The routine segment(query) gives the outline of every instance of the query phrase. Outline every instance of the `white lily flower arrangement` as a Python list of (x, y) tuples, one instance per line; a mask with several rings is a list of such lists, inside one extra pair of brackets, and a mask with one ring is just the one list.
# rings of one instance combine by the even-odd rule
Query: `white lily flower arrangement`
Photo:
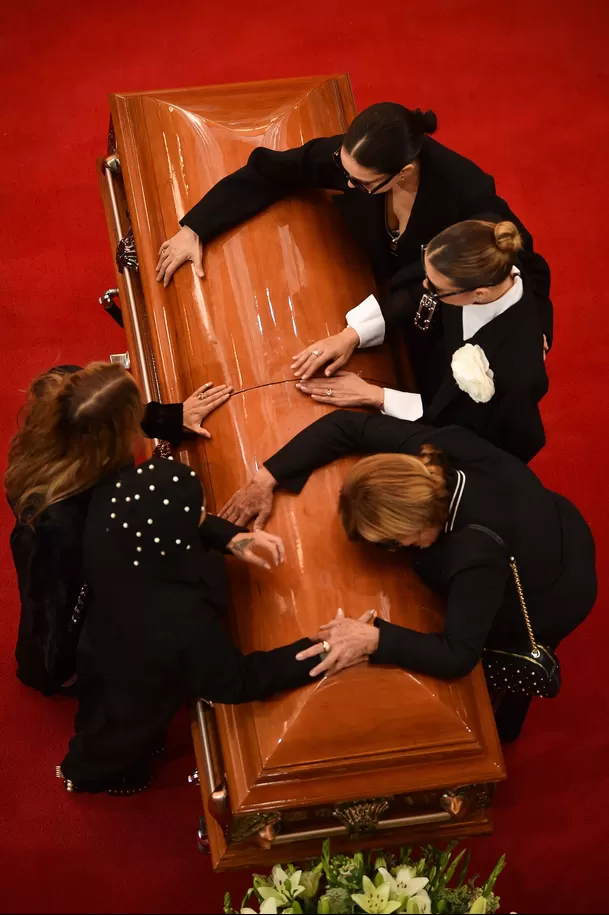
[[(276, 865), (268, 877), (254, 875), (253, 884), (238, 910), (232, 908), (230, 894), (226, 894), (224, 910), (227, 915), (278, 915), (314, 915), (368, 913), (372, 915), (445, 913), (449, 915), (453, 913), (496, 913), (499, 907), (499, 899), (493, 892), (495, 884), (505, 864), (505, 856), (502, 857), (486, 882), (479, 887), (475, 879), (468, 879), (469, 854), (465, 849), (453, 857), (456, 841), (443, 850), (431, 845), (421, 849), (417, 858), (413, 857), (413, 849), (401, 849), (399, 855), (389, 854), (379, 857), (357, 853), (352, 856), (336, 855), (331, 857), (329, 842), (325, 842), (321, 859), (307, 870), (297, 869), (292, 864)], [(247, 905), (254, 900), (258, 903), (257, 909)]]
[(495, 394), (494, 374), (490, 367), (489, 362), (483, 349), (478, 345), (468, 343), (454, 352), (451, 362), (452, 373), (458, 387), (467, 394), (477, 403), (487, 403)]

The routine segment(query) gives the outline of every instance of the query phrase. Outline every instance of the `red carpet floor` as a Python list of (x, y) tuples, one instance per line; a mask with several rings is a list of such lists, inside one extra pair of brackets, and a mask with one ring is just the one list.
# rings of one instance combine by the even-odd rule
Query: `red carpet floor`
[[(608, 534), (606, 453), (608, 408), (607, 279), (609, 4), (604, 0), (516, 0), (498, 5), (482, 0), (392, 0), (370, 5), (354, 0), (310, 0), (305, 6), (269, 0), (215, 4), (185, 0), (176, 5), (152, 0), (115, 4), (23, 1), (5, 6), (2, 24), (0, 144), (2, 149), (0, 409), (3, 455), (24, 390), (32, 376), (55, 362), (86, 362), (124, 349), (121, 333), (101, 311), (96, 298), (114, 282), (93, 158), (105, 150), (108, 92), (349, 71), (359, 107), (385, 99), (436, 109), (441, 125), (439, 139), (471, 157), (496, 176), (498, 186), (534, 234), (553, 271), (557, 342), (548, 363), (553, 385), (543, 406), (550, 444), (535, 465), (545, 482), (575, 500), (592, 524), (600, 552), (601, 595), (592, 618), (563, 648), (565, 690), (557, 702), (537, 703), (520, 743), (508, 752), (509, 781), (499, 790), (494, 837), (473, 842), (475, 865), (487, 869), (502, 850), (508, 853), (508, 868), (500, 886), (506, 912), (605, 912), (609, 803), (607, 562)], [(0, 568), (1, 721), (0, 742), (0, 905), (5, 912), (182, 913), (219, 911), (225, 886), (245, 887), (247, 876), (214, 876), (195, 843), (200, 799), (186, 781), (192, 762), (185, 722), (176, 722), (167, 763), (155, 790), (133, 800), (67, 796), (53, 777), (70, 733), (73, 704), (67, 700), (45, 700), (16, 683), (12, 654), (19, 606), (8, 550), (9, 514), (3, 505)]]

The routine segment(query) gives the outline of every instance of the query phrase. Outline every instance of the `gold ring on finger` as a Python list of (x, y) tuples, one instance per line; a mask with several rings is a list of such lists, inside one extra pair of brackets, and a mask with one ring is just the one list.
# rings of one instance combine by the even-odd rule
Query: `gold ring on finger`
[(205, 395), (203, 392), (199, 392), (197, 395), (197, 397), (200, 401), (204, 400)]
[(332, 388), (328, 388), (327, 391), (327, 395), (328, 397), (332, 397), (333, 395), (333, 390)]
[(330, 643), (326, 640), (325, 639), (322, 643), (323, 651), (327, 654), (331, 651), (331, 647)]
[(314, 350), (313, 349), (312, 354), (317, 357), (320, 355), (320, 351), (316, 350)]

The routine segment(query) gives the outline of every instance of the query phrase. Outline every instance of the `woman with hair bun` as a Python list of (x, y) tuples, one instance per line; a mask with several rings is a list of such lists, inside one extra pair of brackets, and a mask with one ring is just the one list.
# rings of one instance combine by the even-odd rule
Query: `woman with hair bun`
[[(176, 270), (187, 261), (191, 261), (199, 277), (203, 277), (203, 246), (214, 238), (264, 210), (277, 201), (307, 188), (323, 188), (341, 192), (334, 198), (345, 219), (346, 225), (369, 257), (379, 289), (367, 299), (389, 314), (402, 306), (406, 286), (413, 278), (421, 278), (419, 254), (421, 245), (428, 244), (435, 235), (454, 223), (487, 213), (516, 223), (523, 238), (522, 265), (526, 267), (535, 283), (542, 320), (542, 329), (550, 346), (552, 334), (552, 306), (549, 299), (550, 277), (546, 261), (533, 250), (532, 238), (496, 192), (494, 179), (471, 161), (432, 139), (438, 124), (433, 111), (412, 110), (392, 101), (373, 104), (357, 115), (345, 134), (314, 139), (297, 148), (281, 151), (260, 147), (254, 150), (245, 166), (220, 181), (180, 220), (181, 229), (160, 247), (156, 278), (167, 286)], [(335, 355), (336, 337), (313, 343), (297, 357), (293, 367), (296, 375), (307, 377), (330, 361), (334, 370), (348, 361), (341, 352)]]
[[(532, 281), (515, 266), (522, 243), (521, 233), (512, 221), (467, 220), (445, 229), (421, 249), (424, 284), (412, 284), (413, 307), (402, 318), (419, 393), (396, 391), (371, 384), (352, 372), (340, 372), (332, 378), (303, 380), (297, 387), (317, 401), (341, 407), (363, 406), (377, 409), (398, 419), (419, 420), (437, 426), (455, 424), (471, 430), (528, 463), (546, 443), (538, 404), (548, 388), (543, 349), (543, 335)], [(349, 325), (340, 336), (344, 354), (352, 352), (355, 345), (368, 346), (382, 342), (391, 322), (386, 322), (378, 304), (363, 303), (349, 314)]]

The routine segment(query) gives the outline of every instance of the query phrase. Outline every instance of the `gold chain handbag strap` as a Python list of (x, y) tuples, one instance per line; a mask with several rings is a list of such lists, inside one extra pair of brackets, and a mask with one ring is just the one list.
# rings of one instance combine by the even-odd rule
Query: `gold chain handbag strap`
[(510, 556), (510, 567), (512, 572), (518, 595), (523, 616), (531, 644), (533, 658), (539, 658), (541, 653), (536, 642), (533, 631), (519, 574), (515, 558)]
[[(541, 657), (541, 652), (536, 642), (533, 631), (528, 611), (520, 577), (515, 557), (509, 556), (509, 562), (518, 595), (521, 608), (529, 639), (531, 644), (532, 655), (535, 659)], [(504, 548), (506, 548), (505, 542), (497, 533), (482, 525), (474, 524), (469, 524), (469, 528), (481, 531), (491, 537)]]

